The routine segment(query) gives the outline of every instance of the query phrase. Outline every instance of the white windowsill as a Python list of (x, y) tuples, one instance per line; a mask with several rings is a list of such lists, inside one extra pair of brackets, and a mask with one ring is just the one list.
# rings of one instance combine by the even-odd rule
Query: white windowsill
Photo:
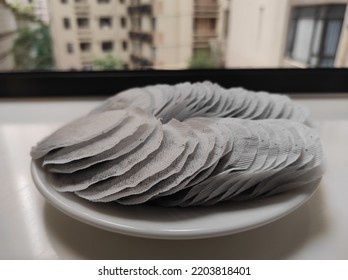
[[(51, 101), (36, 99), (0, 100), (0, 192), (0, 259), (166, 259), (322, 259), (348, 259), (348, 245), (347, 241), (348, 231), (347, 207), (348, 195), (348, 95), (333, 95), (321, 96), (305, 95), (294, 97), (295, 102), (309, 108), (313, 119), (320, 133), (325, 154), (327, 158), (328, 167), (319, 189), (307, 203), (287, 216), (265, 226), (242, 233), (223, 237), (203, 240), (179, 241), (161, 241), (131, 237), (108, 232), (83, 224), (68, 217), (46, 203), (33, 184), (30, 173), (30, 148), (45, 135), (61, 125), (86, 113), (99, 103), (99, 99), (77, 100), (56, 99)], [(98, 241), (98, 246), (88, 246)]]

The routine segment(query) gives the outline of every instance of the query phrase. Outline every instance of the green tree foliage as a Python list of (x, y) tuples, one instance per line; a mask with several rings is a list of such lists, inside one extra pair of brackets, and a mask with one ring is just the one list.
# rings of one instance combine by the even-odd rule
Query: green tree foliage
[(34, 13), (34, 7), (33, 3), (27, 3), (29, 4), (21, 3), (8, 3), (4, 0), (0, 0), (0, 2), (2, 2), (10, 8), (16, 16), (17, 19), (24, 19), (37, 22), (41, 20), (39, 20), (37, 19)]
[(201, 69), (218, 68), (221, 66), (220, 65), (217, 58), (216, 59), (216, 55), (213, 55), (211, 51), (209, 49), (205, 50), (204, 49), (196, 51), (189, 62), (189, 64), (188, 68), (191, 69)]
[(13, 51), (17, 70), (50, 70), (53, 68), (54, 64), (52, 52), (52, 48), (50, 34), (49, 29), (46, 25), (42, 25), (38, 28), (33, 30), (29, 28), (23, 28), (19, 30), (17, 38), (14, 43)]
[(116, 58), (110, 54), (107, 54), (107, 55), (94, 61), (94, 68), (97, 70), (120, 70), (124, 69), (124, 65), (122, 61)]

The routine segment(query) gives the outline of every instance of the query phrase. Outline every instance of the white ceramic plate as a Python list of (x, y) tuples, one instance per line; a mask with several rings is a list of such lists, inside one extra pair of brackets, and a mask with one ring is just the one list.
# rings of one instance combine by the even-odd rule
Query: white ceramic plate
[(240, 232), (264, 225), (280, 218), (293, 211), (305, 202), (315, 191), (318, 187), (305, 188), (268, 198), (239, 203), (222, 203), (214, 206), (204, 207), (176, 208), (163, 208), (159, 206), (140, 205), (132, 206), (125, 206), (114, 203), (95, 203), (84, 200), (71, 193), (61, 193), (54, 190), (49, 184), (42, 169), (32, 162), (31, 170), (33, 179), (40, 193), (54, 206), (66, 214), (88, 224), (107, 230), (133, 236), (166, 239), (194, 239), (220, 236)]

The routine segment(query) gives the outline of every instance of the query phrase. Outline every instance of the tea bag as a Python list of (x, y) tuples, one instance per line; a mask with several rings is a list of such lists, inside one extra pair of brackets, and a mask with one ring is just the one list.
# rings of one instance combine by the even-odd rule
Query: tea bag
[(84, 190), (76, 192), (76, 194), (86, 199), (93, 201), (119, 192), (127, 188), (135, 187), (143, 181), (167, 168), (184, 152), (189, 136), (189, 127), (181, 124), (177, 121), (172, 121), (163, 126), (163, 140), (160, 147), (151, 155), (143, 161), (139, 163), (127, 172), (120, 176), (113, 177), (96, 183)]
[(51, 151), (55, 150), (59, 148), (67, 147), (85, 142), (108, 132), (119, 125), (128, 115), (128, 111), (124, 110), (117, 110), (115, 111), (108, 111), (82, 117), (64, 126), (42, 140), (31, 150), (31, 155), (33, 159), (41, 158)]
[[(138, 129), (132, 134), (126, 137), (110, 149), (107, 150), (96, 155), (65, 163), (66, 164), (47, 164), (46, 169), (51, 172), (60, 173), (71, 173), (75, 172), (79, 170), (85, 169), (93, 165), (101, 162), (119, 158), (124, 155), (134, 151), (142, 144), (146, 141), (148, 141), (150, 137), (155, 137), (152, 135), (159, 135), (161, 138), (163, 135), (161, 125), (159, 121), (152, 122), (151, 122), (140, 125)], [(159, 142), (155, 140), (155, 143)]]

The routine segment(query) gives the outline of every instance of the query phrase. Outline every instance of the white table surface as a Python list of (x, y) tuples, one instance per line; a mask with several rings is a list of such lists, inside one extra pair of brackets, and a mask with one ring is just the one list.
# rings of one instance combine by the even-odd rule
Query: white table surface
[(31, 178), (29, 150), (36, 142), (59, 126), (87, 112), (100, 101), (96, 100), (0, 100), (0, 259), (348, 259), (348, 97), (329, 95), (327, 97), (317, 96), (295, 98), (295, 102), (307, 106), (320, 132), (323, 146), (327, 160), (327, 170), (317, 192), (302, 206), (288, 215), (267, 225), (241, 233), (222, 237), (197, 240), (158, 240), (132, 237), (110, 232), (96, 228), (73, 219), (57, 210), (48, 203), (37, 190)]

